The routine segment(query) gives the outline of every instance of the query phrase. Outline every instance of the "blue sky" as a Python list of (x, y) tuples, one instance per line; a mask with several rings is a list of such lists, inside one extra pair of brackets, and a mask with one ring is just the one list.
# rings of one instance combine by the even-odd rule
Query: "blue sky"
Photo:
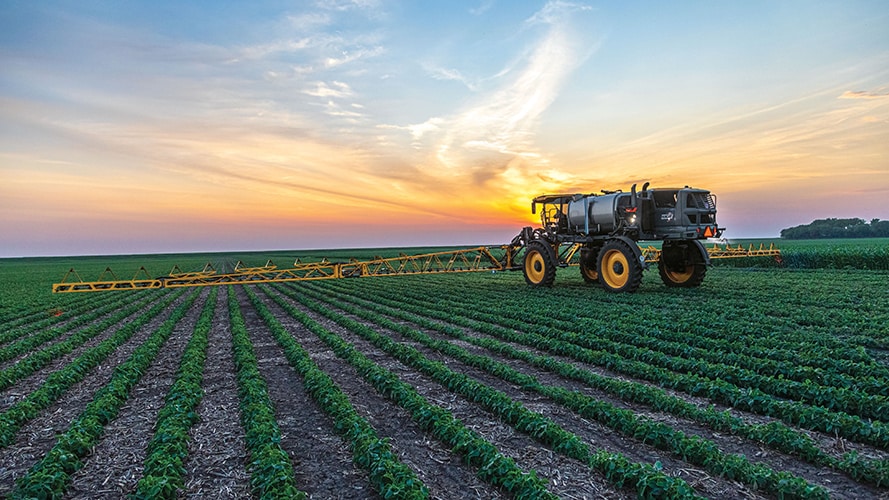
[(356, 0), (307, 2), (5, 2), (0, 23), (0, 256), (500, 243), (531, 222), (529, 198), (545, 192), (590, 192), (649, 181), (655, 186), (693, 185), (715, 191), (727, 237), (777, 236), (779, 229), (825, 217), (889, 218), (889, 4), (882, 2), (586, 2), (534, 1), (412, 2)]

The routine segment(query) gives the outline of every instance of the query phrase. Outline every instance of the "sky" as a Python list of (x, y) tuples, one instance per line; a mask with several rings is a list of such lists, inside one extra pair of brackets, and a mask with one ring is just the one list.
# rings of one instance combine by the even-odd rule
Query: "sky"
[(654, 187), (695, 186), (717, 195), (718, 218), (727, 238), (774, 237), (785, 228), (829, 217), (889, 218), (889, 3), (882, 1), (709, 1), (647, 2), (483, 0), (463, 1), (328, 0), (182, 1), (2, 1), (0, 12), (0, 257), (485, 244), (506, 244), (523, 226), (535, 224), (529, 200), (543, 193), (591, 193), (649, 182)]

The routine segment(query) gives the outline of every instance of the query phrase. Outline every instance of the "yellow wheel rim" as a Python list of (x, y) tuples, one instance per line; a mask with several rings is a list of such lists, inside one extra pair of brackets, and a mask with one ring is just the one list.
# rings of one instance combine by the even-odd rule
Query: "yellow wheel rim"
[(626, 285), (629, 279), (629, 268), (626, 256), (619, 250), (614, 249), (608, 251), (604, 256), (600, 270), (602, 277), (609, 287), (615, 289), (621, 288)]
[(589, 279), (594, 281), (598, 279), (598, 273), (595, 268), (589, 268), (585, 266), (581, 266), (581, 270), (584, 276), (585, 276)]
[(526, 256), (524, 266), (525, 272), (528, 279), (535, 283), (541, 283), (544, 279), (546, 267), (545, 266), (545, 262), (542, 254), (537, 251), (530, 251)]
[(686, 282), (692, 278), (694, 271), (693, 266), (686, 266), (686, 271), (672, 271), (668, 269), (664, 272), (668, 279), (674, 283), (680, 284)]

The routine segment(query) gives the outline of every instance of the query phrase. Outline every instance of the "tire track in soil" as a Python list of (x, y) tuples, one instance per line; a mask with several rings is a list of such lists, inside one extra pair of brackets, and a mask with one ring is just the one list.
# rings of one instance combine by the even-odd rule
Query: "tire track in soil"
[(115, 368), (122, 363), (170, 316), (177, 306), (185, 300), (188, 294), (183, 294), (164, 309), (162, 313), (154, 317), (124, 344), (120, 346), (101, 364), (95, 368), (82, 380), (67, 390), (64, 395), (37, 417), (24, 425), (18, 433), (15, 443), (0, 450), (0, 495), (8, 494), (17, 478), (23, 475), (46, 453), (56, 444), (58, 434), (64, 433), (72, 422), (94, 398), (96, 392), (110, 381)]
[[(142, 309), (125, 318), (112, 327), (100, 333), (74, 349), (69, 353), (50, 361), (47, 365), (15, 383), (14, 385), (0, 392), (0, 411), (6, 410), (38, 388), (43, 384), (50, 374), (64, 367), (86, 351), (112, 336), (122, 327), (142, 314), (163, 297), (159, 296), (155, 300), (144, 304)], [(63, 341), (81, 329), (75, 331), (67, 332), (59, 338), (55, 339), (24, 355), (20, 356), (17, 360), (23, 359), (27, 356), (57, 343)]]
[[(473, 354), (492, 358), (538, 380), (545, 385), (562, 387), (611, 404), (618, 408), (629, 410), (636, 414), (664, 424), (681, 431), (689, 436), (694, 435), (714, 442), (722, 452), (745, 456), (753, 463), (761, 463), (778, 471), (787, 471), (795, 474), (814, 484), (818, 484), (830, 491), (832, 498), (843, 498), (856, 499), (880, 496), (881, 490), (856, 481), (844, 474), (825, 467), (814, 465), (791, 455), (772, 450), (739, 436), (714, 431), (702, 424), (653, 409), (642, 404), (625, 401), (602, 390), (592, 388), (581, 382), (561, 376), (466, 342), (457, 340), (434, 330), (427, 330), (415, 324), (402, 321), (402, 323), (420, 330), (436, 339), (448, 341), (465, 349)], [(509, 343), (518, 350), (533, 351), (524, 346)], [(468, 334), (478, 337), (485, 335), (474, 331), (463, 330)], [(565, 362), (571, 361), (552, 356)], [(389, 318), (396, 322), (397, 318)]]
[[(476, 403), (466, 400), (463, 396), (451, 392), (440, 384), (414, 368), (404, 364), (357, 335), (287, 297), (283, 298), (330, 331), (340, 336), (377, 364), (393, 372), (403, 381), (410, 384), (415, 390), (430, 402), (446, 409), (467, 426), (496, 446), (501, 453), (512, 458), (525, 471), (534, 470), (538, 476), (549, 481), (547, 488), (556, 495), (565, 498), (603, 498), (616, 499), (637, 497), (634, 491), (614, 488), (605, 478), (586, 464), (553, 452), (532, 438), (516, 430)], [(273, 310), (276, 316), (290, 318), (276, 306)], [(337, 312), (362, 323), (368, 324), (341, 311)], [(294, 320), (289, 320), (295, 324), (294, 328), (303, 328)], [(449, 362), (449, 368), (455, 368)]]
[(228, 287), (221, 287), (218, 295), (213, 324), (208, 335), (208, 344), (203, 383), (204, 395), (196, 410), (201, 420), (190, 430), (191, 438), (188, 450), (188, 456), (184, 464), (187, 473), (184, 479), (186, 496), (196, 498), (237, 499), (250, 497), (250, 479), (246, 467), (247, 454), (245, 446), (245, 435), (239, 419), (239, 404), (232, 349), (231, 331), (227, 307)]
[(209, 291), (204, 289), (183, 318), (175, 326), (172, 334), (162, 347), (156, 358), (133, 390), (116, 418), (106, 426), (103, 438), (93, 449), (80, 470), (73, 474), (65, 498), (88, 499), (103, 496), (123, 497), (134, 489), (137, 482), (141, 477), (148, 444), (153, 436), (158, 413), (165, 403), (165, 398), (176, 376), (182, 355), (192, 335)]
[[(381, 438), (388, 438), (394, 454), (414, 471), (422, 482), (428, 487), (431, 498), (450, 499), (458, 492), (462, 498), (502, 498), (502, 493), (475, 476), (474, 470), (463, 464), (459, 456), (454, 454), (440, 442), (429, 436), (413, 422), (407, 411), (391, 402), (366, 383), (353, 367), (339, 358), (313, 333), (307, 330), (296, 320), (291, 317), (263, 293), (258, 293), (259, 297), (281, 323), (299, 342), (319, 368), (329, 375), (347, 396), (357, 412), (371, 424)], [(368, 484), (364, 497), (379, 498)], [(262, 322), (252, 310), (251, 321)], [(343, 446), (351, 463), (351, 454), (344, 444)]]
[[(480, 382), (503, 392), (529, 409), (546, 416), (568, 431), (577, 435), (593, 449), (603, 448), (611, 452), (621, 453), (631, 460), (643, 463), (661, 462), (666, 473), (683, 478), (702, 495), (715, 498), (735, 498), (740, 499), (763, 498), (762, 493), (753, 491), (744, 484), (714, 476), (699, 467), (676, 458), (670, 453), (644, 444), (593, 421), (588, 420), (537, 393), (528, 392), (485, 371), (468, 365), (460, 361), (441, 354), (397, 333), (328, 305), (339, 314), (364, 324), (381, 334), (387, 336), (400, 343), (414, 347), (430, 359), (444, 363), (451, 369), (467, 375)], [(475, 347), (470, 344), (458, 341), (457, 345), (466, 348)], [(540, 377), (541, 383), (550, 384), (544, 371), (544, 376)], [(495, 357), (483, 350), (475, 353), (488, 357)], [(423, 332), (431, 334), (438, 333), (439, 338), (454, 340), (437, 332)], [(507, 364), (517, 369), (515, 360), (508, 360)], [(409, 323), (399, 319), (392, 320), (402, 323)]]
[[(285, 358), (282, 350), (242, 290), (238, 289), (236, 293), (249, 335), (252, 340), (260, 372), (267, 385), (269, 396), (274, 404), (276, 419), (282, 435), (281, 446), (291, 458), (297, 488), (315, 498), (379, 498), (371, 486), (366, 471), (353, 464), (351, 452), (346, 442), (335, 432), (332, 420), (318, 408), (317, 404), (305, 390), (302, 379)], [(237, 410), (237, 389), (235, 385), (235, 409)]]

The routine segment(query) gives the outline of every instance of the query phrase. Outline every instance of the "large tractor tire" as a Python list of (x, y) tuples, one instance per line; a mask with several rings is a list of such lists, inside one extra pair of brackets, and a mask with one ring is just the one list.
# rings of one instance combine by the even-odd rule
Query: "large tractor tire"
[(524, 257), (523, 272), (526, 281), (529, 285), (537, 287), (542, 286), (549, 287), (553, 284), (557, 267), (555, 253), (551, 246), (539, 240), (535, 240), (527, 244)]
[(581, 275), (586, 283), (598, 285), (599, 284), (598, 271), (598, 265), (597, 260), (600, 248), (596, 247), (584, 248), (581, 249), (581, 254), (579, 264)]
[(704, 279), (707, 269), (707, 263), (699, 245), (687, 242), (680, 242), (664, 241), (658, 265), (659, 274), (664, 284), (669, 287), (691, 288), (700, 286)]
[(599, 254), (598, 279), (605, 291), (632, 293), (636, 291), (641, 283), (643, 267), (636, 254), (624, 241), (614, 239), (605, 243)]

